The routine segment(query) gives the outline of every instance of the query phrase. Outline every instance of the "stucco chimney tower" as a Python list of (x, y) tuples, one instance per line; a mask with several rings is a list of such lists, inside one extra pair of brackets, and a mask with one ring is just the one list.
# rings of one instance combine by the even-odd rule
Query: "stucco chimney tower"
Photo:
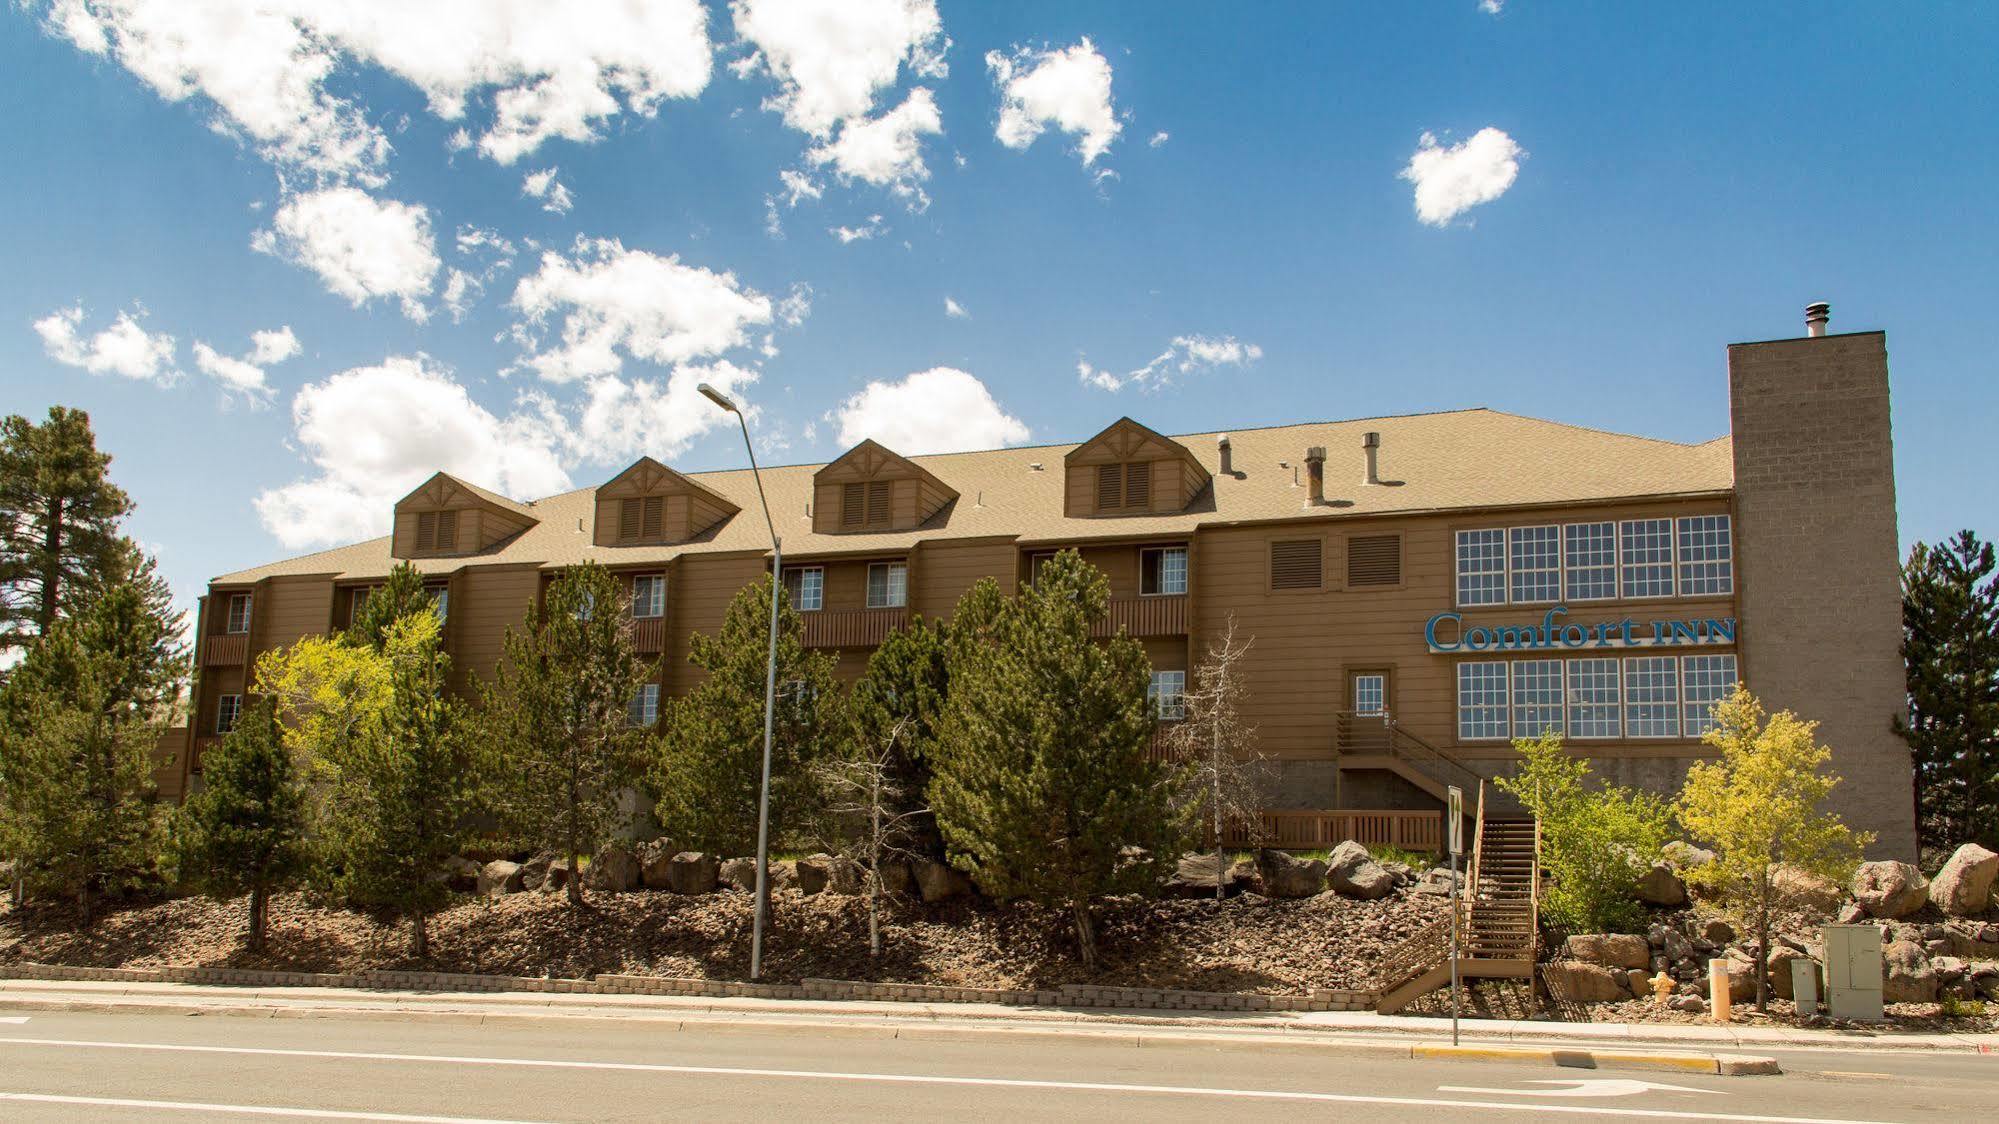
[(1362, 444), (1365, 463), (1364, 484), (1375, 485), (1380, 483), (1378, 468), (1378, 455), (1381, 441), (1379, 433), (1370, 431), (1364, 434)]
[(1305, 455), (1308, 483), (1308, 504), (1312, 506), (1324, 505), (1324, 486), (1326, 450), (1322, 445), (1308, 448)]

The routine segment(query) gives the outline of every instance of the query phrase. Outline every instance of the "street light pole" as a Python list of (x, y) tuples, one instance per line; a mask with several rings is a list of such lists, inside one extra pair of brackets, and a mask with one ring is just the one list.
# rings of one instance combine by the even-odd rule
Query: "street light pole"
[(769, 800), (774, 732), (774, 712), (779, 616), (779, 584), (782, 579), (782, 556), (781, 541), (775, 529), (743, 413), (733, 401), (708, 384), (702, 382), (697, 388), (700, 393), (738, 419), (772, 543), (773, 557), (762, 759), (758, 812), (755, 891), (750, 976), (753, 981), (762, 979), (763, 932), (769, 904), (768, 867)]

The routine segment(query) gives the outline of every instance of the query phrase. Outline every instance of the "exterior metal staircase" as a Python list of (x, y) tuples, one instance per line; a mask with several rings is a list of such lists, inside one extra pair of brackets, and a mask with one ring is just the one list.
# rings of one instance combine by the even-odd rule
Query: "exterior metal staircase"
[[(1383, 770), (1394, 774), (1442, 802), (1448, 786), (1456, 785), (1467, 791), (1483, 782), (1483, 776), (1449, 753), (1403, 727), (1390, 712), (1385, 710), (1369, 713), (1342, 711), (1336, 714), (1335, 736), (1338, 767), (1342, 770)], [(1497, 791), (1490, 797), (1496, 809), (1503, 809), (1509, 815), (1525, 815), (1525, 808)]]
[(1383, 959), (1374, 981), (1378, 1013), (1391, 1013), (1451, 982), (1452, 971), (1451, 936), (1455, 925), (1458, 938), (1457, 968), (1460, 979), (1502, 978), (1533, 980), (1538, 940), (1538, 893), (1540, 881), (1540, 831), (1537, 819), (1488, 818), (1484, 785), (1480, 785), (1471, 864), (1460, 896), (1453, 898), (1451, 912), (1404, 942)]

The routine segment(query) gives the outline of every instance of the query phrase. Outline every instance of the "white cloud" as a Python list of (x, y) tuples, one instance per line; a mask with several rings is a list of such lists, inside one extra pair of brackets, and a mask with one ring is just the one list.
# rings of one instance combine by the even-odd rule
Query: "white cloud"
[(930, 174), (922, 155), (920, 137), (942, 133), (941, 117), (930, 90), (919, 86), (896, 108), (870, 120), (848, 119), (842, 124), (837, 140), (811, 149), (806, 157), (817, 166), (831, 165), (844, 180), (861, 180), (876, 186), (888, 186), (896, 196), (908, 200), (912, 209), (922, 210), (929, 202), (920, 185)]
[(278, 329), (253, 331), (251, 350), (241, 358), (224, 355), (206, 343), (198, 340), (192, 345), (197, 368), (220, 383), (225, 394), (237, 396), (255, 406), (267, 405), (273, 394), (264, 368), (296, 356), (303, 349), (288, 325)]
[(445, 282), (440, 293), (441, 302), (451, 316), (454, 323), (461, 323), (472, 306), (484, 293), (484, 284), (479, 278), (456, 267), (447, 270)]
[(947, 71), (943, 56), (948, 46), (934, 0), (733, 0), (730, 6), (736, 35), (755, 50), (735, 68), (743, 75), (765, 68), (777, 82), (779, 91), (765, 106), (782, 113), (787, 125), (818, 138), (829, 137), (838, 123), (871, 114), (877, 93), (894, 85), (901, 67), (920, 77), (944, 77)]
[(947, 294), (944, 299), (945, 314), (951, 318), (969, 318), (969, 313), (960, 303)]
[(839, 425), (839, 442), (848, 447), (870, 437), (900, 453), (910, 455), (999, 447), (1024, 443), (1032, 436), (1026, 424), (1003, 411), (982, 381), (964, 371), (946, 366), (910, 374), (900, 382), (872, 381), (828, 416)]
[(858, 227), (851, 227), (843, 225), (829, 228), (829, 232), (843, 244), (850, 244), (856, 241), (873, 239), (887, 231), (882, 214), (870, 215), (866, 224)]
[(1480, 0), (1478, 7), (1480, 11), (1492, 15), (1497, 15), (1501, 13), (1504, 0)]
[(1037, 50), (1018, 46), (1010, 57), (995, 50), (984, 56), (1001, 94), (1001, 109), (995, 134), (1003, 145), (1024, 150), (1050, 126), (1079, 137), (1077, 153), (1086, 167), (1105, 153), (1123, 128), (1112, 103), (1111, 66), (1086, 37), (1079, 44), (1063, 49)]
[(387, 532), (394, 502), (435, 471), (445, 471), (509, 495), (534, 498), (566, 489), (570, 483), (561, 458), (562, 428), (542, 410), (528, 406), (502, 419), (478, 404), (450, 374), (422, 354), (390, 357), (378, 366), (353, 368), (301, 389), (292, 403), (295, 438), (316, 471), (316, 476), (260, 493), (255, 502), (263, 525), (288, 548), (347, 541)]
[(1169, 141), (1171, 134), (1163, 129), (1154, 133), (1148, 142), (1149, 147), (1156, 148), (1161, 147)]
[(643, 454), (669, 458), (684, 452), (694, 439), (711, 430), (735, 423), (698, 393), (697, 386), (706, 381), (725, 394), (737, 396), (760, 377), (756, 371), (725, 360), (707, 364), (677, 364), (664, 380), (603, 378), (592, 381), (576, 424), (565, 432), (571, 456), (603, 463), (622, 463)]
[(558, 214), (566, 214), (573, 206), (573, 197), (569, 189), (556, 178), (559, 170), (556, 166), (531, 173), (524, 177), (522, 187), (523, 196), (541, 200), (543, 211)]
[(146, 315), (143, 306), (120, 312), (109, 327), (88, 335), (81, 332), (84, 309), (80, 304), (67, 309), (60, 309), (33, 323), (33, 328), (42, 341), (45, 353), (55, 361), (97, 374), (114, 374), (167, 387), (178, 381), (182, 373), (174, 367), (175, 338), (167, 333), (148, 333), (139, 321)]
[(252, 362), (264, 365), (274, 364), (294, 357), (301, 353), (302, 348), (291, 328), (287, 325), (273, 330), (258, 330), (252, 332), (252, 350), (248, 358)]
[(290, 196), (273, 216), (273, 228), (257, 232), (251, 242), (253, 249), (289, 260), (316, 273), (328, 289), (357, 307), (376, 297), (399, 297), (405, 315), (420, 322), (429, 316), (422, 299), (428, 295), (440, 266), (427, 210), (423, 206), (377, 199), (354, 187), (338, 187)]
[[(734, 275), (681, 264), (678, 257), (626, 249), (616, 239), (578, 239), (571, 255), (544, 251), (538, 270), (520, 279), (510, 303), (526, 317), (513, 333), (528, 353), (522, 362), (549, 381), (562, 382), (613, 374), (623, 369), (622, 354), (665, 366), (714, 357), (748, 343), (750, 326), (770, 324), (774, 311), (770, 298), (739, 283)], [(561, 318), (560, 342), (544, 343), (541, 330), (552, 315)]]
[(433, 115), (451, 122), (466, 117), (469, 102), (490, 91), (491, 113), (477, 144), (485, 156), (507, 165), (554, 137), (583, 142), (596, 139), (601, 123), (623, 111), (650, 117), (664, 98), (692, 98), (706, 87), (712, 68), (705, 9), (698, 0), (548, 4), (537, 0), (455, 0), (418, 4), (397, 0), (343, 0), (57, 0), (44, 20), (48, 30), (89, 53), (112, 57), (162, 97), (175, 103), (200, 94), (214, 104), (219, 129), (249, 138), (273, 162), (306, 172), (377, 186), (391, 145), (361, 105), (327, 91), (328, 81), (361, 66), (377, 67), (424, 92)]
[(1226, 366), (1241, 369), (1260, 359), (1263, 354), (1261, 347), (1253, 343), (1246, 343), (1233, 336), (1184, 335), (1173, 338), (1166, 349), (1145, 365), (1121, 374), (1093, 366), (1086, 361), (1078, 361), (1078, 377), (1087, 385), (1114, 392), (1129, 386), (1156, 391), (1170, 385), (1179, 376)]
[(779, 321), (789, 327), (799, 327), (810, 314), (814, 292), (810, 284), (798, 283), (793, 285), (787, 296), (777, 303), (776, 312)]
[(1514, 184), (1525, 151), (1504, 131), (1487, 126), (1459, 145), (1444, 147), (1432, 133), (1424, 132), (1407, 166), (1398, 175), (1414, 185), (1414, 204), (1420, 222), (1441, 227), (1471, 207), (1497, 199)]

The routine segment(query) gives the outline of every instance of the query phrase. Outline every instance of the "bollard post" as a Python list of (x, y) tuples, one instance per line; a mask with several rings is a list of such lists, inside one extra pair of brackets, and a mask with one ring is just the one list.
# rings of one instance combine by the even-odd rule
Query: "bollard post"
[(1718, 1023), (1729, 1023), (1731, 1016), (1731, 1001), (1728, 962), (1725, 957), (1716, 957), (1709, 962), (1709, 995), (1713, 1020)]

